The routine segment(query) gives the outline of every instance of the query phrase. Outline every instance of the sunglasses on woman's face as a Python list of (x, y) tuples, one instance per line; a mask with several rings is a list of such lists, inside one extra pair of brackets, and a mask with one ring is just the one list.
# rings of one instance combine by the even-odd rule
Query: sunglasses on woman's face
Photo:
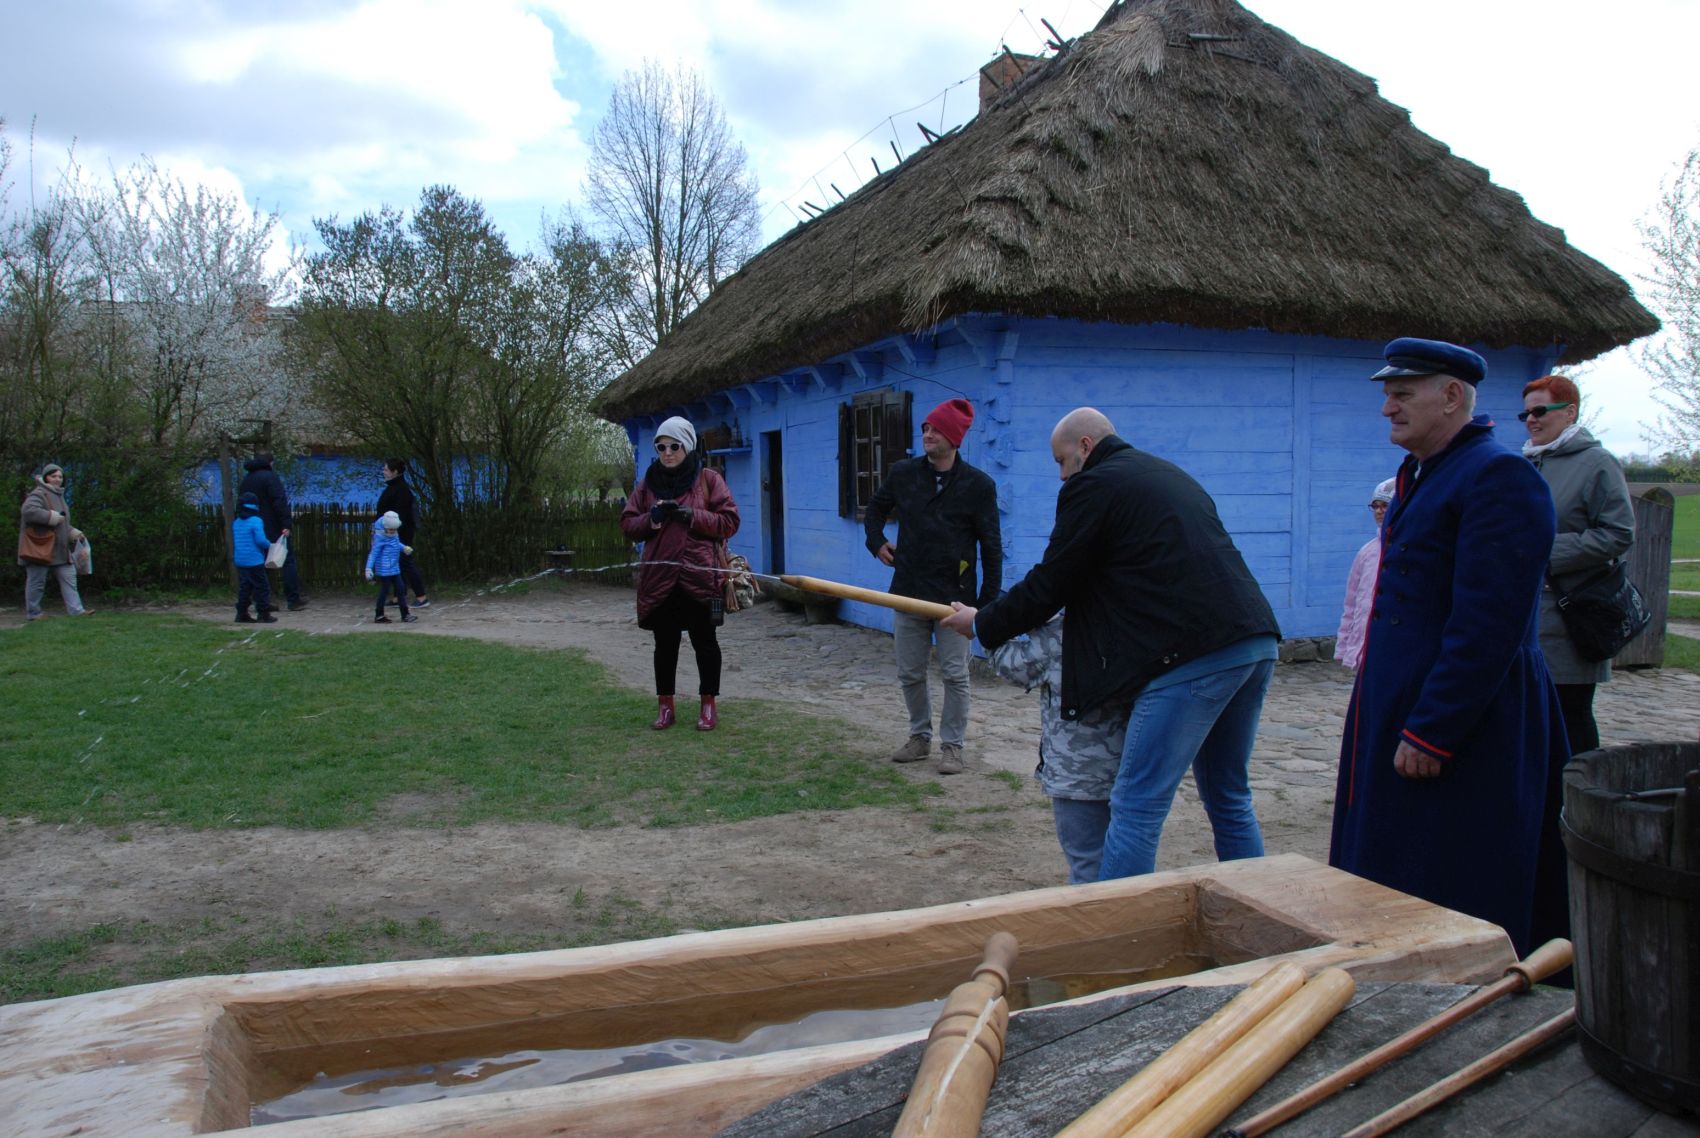
[(1569, 407), (1572, 403), (1566, 402), (1555, 403), (1535, 406), (1518, 413), (1516, 418), (1521, 422), (1525, 422), (1530, 418), (1542, 419), (1550, 412)]
[(676, 442), (657, 442), (654, 448), (656, 452), (662, 454), (685, 450), (684, 444)]

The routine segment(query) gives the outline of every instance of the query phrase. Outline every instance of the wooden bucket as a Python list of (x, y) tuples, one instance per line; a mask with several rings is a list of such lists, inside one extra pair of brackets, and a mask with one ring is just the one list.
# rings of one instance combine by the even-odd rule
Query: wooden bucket
[(1570, 899), (1578, 1022), (1583, 1052), (1594, 1069), (1639, 1097), (1662, 1107), (1700, 1110), (1700, 743), (1625, 745), (1581, 754), (1565, 769), (1562, 832), (1570, 862)]

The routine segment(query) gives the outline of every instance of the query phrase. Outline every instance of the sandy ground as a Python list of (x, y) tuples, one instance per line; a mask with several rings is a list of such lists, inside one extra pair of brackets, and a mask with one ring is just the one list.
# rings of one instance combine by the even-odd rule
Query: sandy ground
[[(933, 810), (884, 809), (807, 813), (701, 828), (580, 830), (540, 825), (413, 828), (404, 825), (310, 833), (275, 828), (203, 833), (132, 825), (122, 835), (95, 827), (0, 822), (0, 944), (14, 944), (124, 918), (184, 925), (204, 917), (263, 916), (304, 921), (435, 917), (449, 929), (549, 935), (578, 891), (592, 898), (622, 896), (666, 910), (680, 922), (793, 920), (936, 904), (1061, 883), (1066, 876), (1046, 801), (1030, 778), (1037, 741), (1036, 697), (989, 676), (976, 675), (966, 773), (943, 779), (922, 763), (901, 768), (908, 777), (939, 783), (945, 794)], [(904, 722), (886, 635), (840, 625), (813, 625), (772, 603), (727, 618), (721, 721), (734, 726), (741, 697), (790, 700), (806, 713), (835, 716), (877, 756), (903, 742)], [(650, 687), (649, 637), (635, 627), (628, 591), (583, 586), (480, 595), (434, 605), (412, 626), (373, 627), (365, 598), (320, 598), (280, 626), (326, 635), (448, 635), (584, 651), (636, 689)], [(1334, 769), (1350, 674), (1329, 662), (1280, 666), (1266, 705), (1252, 772), (1268, 850), (1326, 857)], [(1695, 738), (1700, 726), (1700, 676), (1647, 670), (1602, 687), (1598, 708), (1607, 743)], [(1162, 842), (1162, 867), (1211, 860), (1209, 830), (1189, 782), (1183, 786)], [(227, 606), (204, 604), (174, 610), (210, 620), (228, 620)], [(681, 666), (681, 691), (695, 686), (688, 650)], [(671, 736), (632, 726), (664, 747)], [(0, 635), (18, 621), (0, 617)]]

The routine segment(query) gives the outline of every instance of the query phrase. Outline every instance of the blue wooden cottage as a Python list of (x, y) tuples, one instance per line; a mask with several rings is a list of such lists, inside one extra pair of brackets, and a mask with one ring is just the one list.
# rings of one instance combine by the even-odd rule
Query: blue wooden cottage
[[(1363, 76), (1262, 21), (1232, 0), (1132, 0), (1112, 6), (1094, 31), (1022, 71), (1010, 66), (977, 117), (770, 246), (719, 287), (682, 325), (599, 397), (599, 413), (626, 426), (642, 457), (661, 418), (684, 413), (718, 454), (745, 521), (734, 545), (759, 571), (803, 573), (884, 589), (891, 574), (864, 549), (860, 513), (889, 463), (917, 450), (919, 422), (937, 401), (965, 396), (978, 411), (962, 454), (997, 480), (1009, 584), (1040, 558), (1053, 521), (1057, 478), (1047, 439), (1060, 415), (1080, 404), (1102, 409), (1131, 443), (1177, 462), (1206, 486), (1290, 637), (1332, 635), (1352, 554), (1372, 533), (1368, 494), (1401, 461), (1380, 415), (1381, 387), (1369, 381), (1386, 339), (1415, 334), (1473, 345), (1491, 366), (1479, 400), (1513, 442), (1522, 384), (1561, 363), (1585, 360), (1657, 329), (1623, 280), (1532, 216), (1521, 199), (1420, 131)], [(851, 603), (847, 619), (889, 629), (888, 611)]]

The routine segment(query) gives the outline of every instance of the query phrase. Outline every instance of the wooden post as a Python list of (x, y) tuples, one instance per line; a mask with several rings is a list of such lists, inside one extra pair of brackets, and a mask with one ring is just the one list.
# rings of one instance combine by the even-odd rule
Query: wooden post
[(1635, 540), (1626, 556), (1627, 575), (1641, 592), (1653, 617), (1649, 626), (1613, 659), (1616, 666), (1663, 665), (1665, 652), (1665, 625), (1668, 617), (1672, 536), (1674, 523), (1674, 497), (1662, 487), (1654, 486), (1633, 499)]
[(893, 1138), (974, 1138), (978, 1136), (987, 1096), (1003, 1054), (1009, 1011), (1005, 996), (1018, 947), (1014, 935), (1000, 931), (987, 940), (984, 957), (971, 979), (952, 990), (932, 1030), (906, 1104), (893, 1132)]
[(235, 517), (235, 489), (232, 481), (233, 473), (232, 439), (228, 432), (220, 430), (219, 435), (219, 462), (220, 482), (223, 510), (223, 545), (225, 549), (225, 560), (231, 588), (236, 589), (239, 584), (237, 570), (234, 564), (234, 544), (233, 525)]

